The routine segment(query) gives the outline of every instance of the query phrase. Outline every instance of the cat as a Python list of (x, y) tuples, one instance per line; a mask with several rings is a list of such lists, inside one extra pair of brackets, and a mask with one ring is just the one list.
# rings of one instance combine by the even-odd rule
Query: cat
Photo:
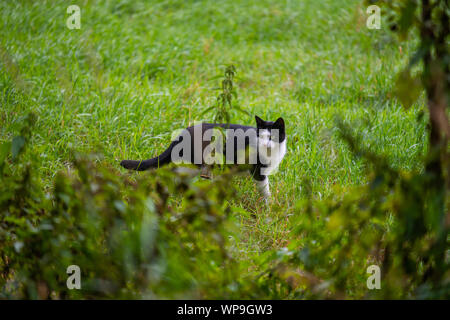
[[(255, 115), (256, 127), (233, 124), (218, 124), (204, 123), (185, 128), (181, 133), (177, 134), (167, 149), (157, 157), (142, 161), (132, 160), (124, 160), (119, 164), (126, 169), (141, 171), (159, 167), (171, 163), (189, 163), (198, 165), (204, 169), (216, 164), (248, 165), (251, 174), (257, 185), (260, 192), (266, 201), (271, 197), (268, 175), (275, 173), (286, 153), (286, 137), (284, 120), (280, 117), (275, 121), (265, 121)], [(222, 140), (224, 130), (226, 134), (226, 139)], [(225, 146), (222, 145), (225, 140)]]

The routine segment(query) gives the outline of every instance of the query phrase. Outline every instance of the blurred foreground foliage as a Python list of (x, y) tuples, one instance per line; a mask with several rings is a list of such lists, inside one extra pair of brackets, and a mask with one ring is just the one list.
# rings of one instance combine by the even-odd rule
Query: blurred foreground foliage
[[(169, 170), (162, 170), (155, 176), (146, 175), (134, 180), (120, 174), (117, 170), (99, 165), (87, 157), (75, 154), (71, 170), (56, 174), (53, 189), (45, 194), (34, 177), (33, 157), (22, 156), (29, 161), (2, 159), (1, 166), (2, 172), (0, 198), (1, 215), (0, 226), (0, 264), (2, 296), (18, 298), (136, 298), (176, 297), (180, 294), (191, 297), (207, 296), (227, 296), (227, 285), (236, 279), (236, 266), (225, 249), (228, 234), (224, 227), (232, 224), (224, 204), (230, 190), (222, 180), (218, 180), (213, 189), (209, 184), (199, 183), (193, 186), (188, 175), (175, 174)], [(82, 275), (82, 290), (68, 290), (66, 286), (66, 268), (74, 264), (80, 266)], [(185, 198), (174, 208), (168, 204), (169, 194), (184, 192)], [(11, 143), (2, 144), (2, 150), (15, 150), (15, 137)], [(20, 140), (29, 140), (25, 131)]]
[[(385, 160), (360, 147), (360, 138), (346, 123), (339, 123), (341, 134), (355, 154), (366, 159), (370, 183), (352, 190), (335, 190), (331, 198), (320, 201), (309, 199), (299, 201), (290, 214), (288, 245), (280, 250), (270, 250), (239, 259), (234, 243), (240, 239), (238, 217), (246, 212), (233, 206), (233, 188), (229, 171), (213, 181), (198, 181), (193, 175), (180, 173), (169, 168), (142, 175), (124, 175), (117, 170), (75, 153), (68, 170), (56, 174), (52, 190), (44, 191), (36, 177), (38, 169), (32, 164), (35, 155), (30, 142), (30, 132), (35, 118), (32, 114), (23, 118), (24, 127), (15, 138), (0, 145), (0, 297), (41, 299), (98, 298), (236, 298), (288, 298), (450, 298), (449, 243), (449, 217), (434, 207), (440, 202), (435, 193), (426, 191), (428, 173), (396, 172)], [(81, 267), (81, 290), (67, 290), (67, 267), (74, 264)], [(375, 264), (381, 267), (381, 290), (367, 290), (367, 267)], [(273, 205), (269, 210), (284, 210)]]

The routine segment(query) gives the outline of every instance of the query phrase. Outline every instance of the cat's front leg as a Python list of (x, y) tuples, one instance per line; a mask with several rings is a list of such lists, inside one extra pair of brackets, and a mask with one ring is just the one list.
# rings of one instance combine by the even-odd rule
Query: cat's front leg
[(263, 179), (261, 180), (256, 180), (257, 188), (258, 186), (259, 191), (263, 197), (266, 203), (268, 203), (271, 196), (271, 194), (269, 184), (269, 179), (267, 176), (263, 176)]
[(258, 165), (254, 165), (251, 170), (251, 174), (256, 183), (257, 186), (259, 191), (265, 200), (266, 204), (267, 204), (269, 200), (271, 195), (270, 191), (269, 182), (268, 176), (262, 174), (262, 166)]

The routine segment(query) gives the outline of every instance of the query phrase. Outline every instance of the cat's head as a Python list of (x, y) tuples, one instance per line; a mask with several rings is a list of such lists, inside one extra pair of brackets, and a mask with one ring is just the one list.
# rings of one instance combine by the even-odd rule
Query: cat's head
[(274, 122), (270, 121), (265, 121), (255, 115), (255, 120), (256, 120), (258, 136), (262, 132), (266, 132), (270, 133), (270, 139), (273, 140), (278, 140), (277, 142), (282, 143), (285, 139), (285, 124), (283, 118), (279, 118), (275, 121)]

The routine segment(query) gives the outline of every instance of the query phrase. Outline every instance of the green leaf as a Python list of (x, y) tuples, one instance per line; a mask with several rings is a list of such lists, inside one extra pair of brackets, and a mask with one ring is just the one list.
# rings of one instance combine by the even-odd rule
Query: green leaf
[(25, 140), (24, 137), (20, 136), (17, 136), (13, 138), (11, 147), (12, 157), (14, 161), (16, 158), (22, 150), (25, 144)]
[(215, 108), (215, 106), (210, 106), (212, 107), (209, 107), (200, 113), (200, 116), (202, 116)]
[(227, 112), (223, 115), (225, 115), (226, 123), (230, 123), (230, 117), (228, 112)]
[(4, 163), (11, 149), (11, 144), (8, 140), (8, 142), (4, 142), (4, 143), (0, 145), (0, 175), (4, 174), (3, 173), (4, 167)]
[(0, 146), (0, 165), (2, 165), (7, 157), (11, 149), (11, 143), (9, 142), (5, 142), (1, 145)]
[(415, 65), (420, 61), (421, 61), (429, 49), (428, 47), (424, 47), (422, 46), (416, 51), (410, 59), (409, 64), (409, 68), (413, 67)]
[(217, 75), (213, 77), (208, 79), (207, 81), (210, 81), (218, 79), (223, 77), (223, 75)]
[(419, 98), (422, 88), (420, 79), (411, 76), (408, 68), (400, 73), (397, 79), (395, 86), (395, 94), (402, 104), (406, 109), (410, 108), (413, 103)]
[(406, 40), (408, 32), (414, 21), (414, 17), (417, 6), (416, 2), (412, 0), (408, 0), (404, 7), (402, 8), (401, 15), (399, 22), (400, 30), (400, 36), (402, 40)]
[(240, 112), (245, 114), (249, 116), (250, 116), (250, 113), (247, 111), (243, 109), (239, 106), (238, 105), (234, 105), (233, 108)]

